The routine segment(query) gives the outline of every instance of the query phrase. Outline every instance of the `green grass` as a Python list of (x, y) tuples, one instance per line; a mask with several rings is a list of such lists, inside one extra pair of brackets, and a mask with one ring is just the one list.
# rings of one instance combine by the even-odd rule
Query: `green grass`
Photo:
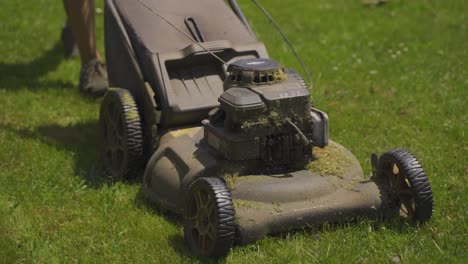
[[(268, 237), (252, 245), (234, 248), (224, 261), (231, 263), (387, 263), (396, 256), (404, 263), (467, 263), (468, 238), (467, 217), (468, 144), (465, 134), (468, 112), (464, 105), (468, 97), (468, 2), (463, 0), (391, 1), (386, 5), (376, 8), (363, 7), (358, 0), (290, 0), (263, 0), (264, 4), (295, 44), (306, 63), (313, 71), (314, 87), (312, 94), (317, 107), (327, 112), (330, 118), (331, 137), (350, 149), (357, 156), (368, 176), (370, 169), (369, 153), (380, 152), (399, 146), (407, 148), (420, 159), (430, 179), (435, 196), (435, 216), (428, 225), (418, 228), (366, 221), (338, 226), (326, 226), (275, 237)], [(183, 246), (181, 222), (151, 206), (140, 192), (138, 184), (105, 185), (98, 169), (98, 113), (100, 100), (81, 97), (77, 87), (79, 60), (63, 61), (59, 33), (65, 17), (60, 1), (26, 0), (21, 1), (3, 1), (0, 7), (0, 183), (0, 263), (65, 263), (74, 262), (87, 263), (126, 262), (147, 263), (199, 262)], [(247, 0), (241, 0), (248, 18), (273, 57), (290, 67), (299, 68), (298, 64), (269, 24)], [(98, 15), (98, 38), (103, 52), (102, 15)]]

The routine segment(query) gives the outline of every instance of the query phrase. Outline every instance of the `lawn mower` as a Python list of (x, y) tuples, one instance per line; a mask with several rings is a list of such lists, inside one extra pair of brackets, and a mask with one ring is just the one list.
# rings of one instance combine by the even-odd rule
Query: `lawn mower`
[(184, 217), (184, 238), (189, 248), (197, 255), (217, 258), (226, 255), (233, 246), (251, 243), (269, 234), (279, 233), (307, 226), (346, 221), (360, 217), (376, 218), (382, 215), (402, 217), (413, 223), (424, 223), (431, 218), (433, 210), (432, 192), (425, 172), (415, 157), (404, 149), (394, 149), (379, 156), (371, 155), (373, 176), (367, 180), (359, 163), (349, 151), (337, 143), (329, 140), (327, 115), (312, 105), (310, 91), (301, 75), (269, 58), (266, 48), (256, 37), (236, 1), (206, 0), (105, 0), (105, 47), (109, 81), (113, 86), (104, 97), (100, 111), (103, 162), (106, 172), (116, 180), (131, 180), (143, 172), (142, 190), (152, 202)]

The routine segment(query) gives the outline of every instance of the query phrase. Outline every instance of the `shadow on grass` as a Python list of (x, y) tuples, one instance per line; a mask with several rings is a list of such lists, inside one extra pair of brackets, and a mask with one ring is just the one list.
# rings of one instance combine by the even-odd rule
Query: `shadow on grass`
[(95, 188), (99, 188), (104, 184), (110, 184), (109, 178), (105, 176), (104, 170), (102, 168), (99, 152), (98, 127), (98, 122), (89, 122), (85, 123), (79, 123), (74, 125), (62, 126), (55, 124), (40, 126), (32, 130), (24, 129), (16, 129), (4, 124), (0, 124), (0, 129), (15, 133), (21, 137), (27, 139), (33, 139), (55, 147), (59, 150), (69, 151), (72, 152), (75, 160), (74, 169), (75, 174), (83, 178), (88, 186)]
[(73, 83), (59, 80), (55, 81), (45, 80), (41, 80), (41, 77), (52, 71), (56, 70), (60, 62), (64, 60), (62, 43), (58, 42), (50, 49), (37, 58), (29, 62), (21, 63), (8, 63), (0, 62), (0, 89), (12, 90), (16, 90), (20, 88), (26, 88), (30, 90), (35, 90), (51, 88), (56, 89), (69, 89), (75, 86)]
[[(163, 208), (162, 206), (152, 203), (142, 191), (140, 190), (136, 196), (134, 202), (135, 207), (144, 209), (149, 210), (154, 214), (165, 219), (167, 221), (175, 225), (180, 226), (184, 226), (184, 220), (182, 215), (173, 212)], [(187, 261), (193, 262), (194, 260), (198, 260), (204, 263), (225, 263), (224, 259), (213, 260), (196, 256), (190, 251), (186, 244), (184, 240), (183, 235), (178, 234), (176, 235), (171, 235), (168, 239), (169, 244), (177, 253), (180, 256)]]
[[(134, 207), (152, 211), (151, 213), (163, 218), (167, 221), (175, 225), (183, 226), (184, 222), (182, 215), (175, 213), (163, 208), (162, 206), (152, 203), (146, 195), (140, 190), (136, 196), (134, 200)], [(190, 259), (196, 259), (196, 256), (193, 255), (187, 247), (184, 241), (183, 236), (179, 235), (173, 235), (169, 237), (169, 243), (172, 248), (182, 257)]]
[(62, 126), (55, 124), (37, 127), (35, 131), (39, 136), (38, 138), (45, 143), (55, 146), (59, 149), (73, 152), (75, 159), (75, 175), (79, 175), (86, 181), (87, 185), (95, 188), (99, 188), (104, 184), (109, 183), (109, 179), (105, 175), (100, 159), (99, 150), (98, 122), (88, 122), (86, 123), (81, 123), (69, 126)]
[(181, 257), (186, 258), (186, 263), (189, 259), (191, 263), (195, 260), (199, 260), (202, 263), (226, 263), (226, 259), (225, 258), (217, 259), (218, 260), (213, 259), (197, 257), (198, 256), (193, 255), (187, 247), (184, 240), (182, 236), (178, 235), (173, 235), (168, 238), (170, 246), (181, 256)]
[[(81, 176), (85, 180), (87, 185), (94, 188), (99, 188), (105, 184), (110, 184), (111, 182), (105, 175), (99, 156), (99, 150), (98, 123), (94, 121), (83, 123), (67, 126), (61, 126), (57, 124), (51, 124), (38, 127), (32, 130), (19, 130), (0, 123), (0, 129), (6, 130), (15, 133), (21, 137), (28, 139), (33, 139), (55, 147), (59, 150), (69, 151), (74, 153), (75, 163), (75, 174)], [(384, 228), (392, 230), (402, 234), (414, 232), (414, 227), (395, 218), (382, 216), (373, 221), (366, 218), (360, 218), (348, 219), (338, 223), (332, 224), (315, 225), (289, 232), (285, 232), (271, 236), (284, 238), (291, 234), (301, 231), (314, 236), (319, 239), (322, 232), (334, 232), (340, 229), (345, 229), (351, 226), (361, 228), (366, 231), (368, 226), (373, 230), (377, 231)], [(151, 203), (141, 190), (135, 197), (133, 202), (135, 207), (145, 209), (158, 216), (162, 217), (167, 221), (179, 226), (183, 226), (183, 217), (164, 209), (157, 205)], [(188, 259), (197, 259), (186, 246), (182, 235), (174, 235), (169, 238), (169, 242), (172, 248), (181, 256)], [(364, 240), (367, 233), (362, 231)], [(200, 259), (202, 262), (206, 259)]]
[(166, 220), (176, 225), (182, 226), (183, 224), (183, 217), (179, 214), (173, 212), (163, 208), (162, 206), (152, 203), (147, 196), (143, 193), (141, 189), (140, 190), (137, 194), (133, 202), (133, 203), (136, 208), (145, 209), (149, 210), (152, 213), (162, 217)]
[[(87, 122), (68, 126), (62, 126), (55, 124), (40, 126), (32, 130), (22, 129), (16, 129), (7, 125), (0, 123), (0, 130), (4, 130), (15, 133), (22, 138), (29, 139), (38, 140), (43, 143), (53, 146), (59, 150), (69, 151), (74, 153), (75, 163), (75, 174), (83, 178), (88, 186), (98, 189), (104, 185), (112, 184), (112, 181), (105, 174), (99, 155), (99, 147), (98, 122)], [(140, 190), (135, 197), (133, 202), (135, 207), (148, 210), (153, 214), (162, 217), (167, 221), (179, 226), (183, 226), (183, 217), (177, 214), (164, 209), (156, 204), (150, 202), (143, 192)], [(182, 236), (179, 235), (169, 238), (170, 245), (183, 257), (189, 259), (196, 259), (186, 247)], [(141, 180), (141, 174), (139, 178), (127, 183), (132, 184)]]

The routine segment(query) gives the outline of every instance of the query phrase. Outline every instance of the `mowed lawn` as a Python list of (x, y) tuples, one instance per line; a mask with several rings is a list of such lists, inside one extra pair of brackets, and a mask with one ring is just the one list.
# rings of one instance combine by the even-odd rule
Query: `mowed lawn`
[[(314, 85), (312, 96), (316, 106), (329, 114), (331, 138), (349, 148), (361, 162), (366, 175), (370, 174), (370, 154), (401, 146), (408, 149), (419, 158), (429, 176), (435, 197), (434, 217), (427, 225), (419, 228), (387, 222), (364, 220), (353, 223), (309, 228), (305, 230), (263, 239), (255, 244), (235, 248), (222, 262), (235, 263), (468, 263), (468, 237), (467, 215), (468, 143), (465, 133), (468, 114), (466, 105), (468, 94), (468, 1), (461, 0), (390, 0), (385, 6), (366, 7), (358, 0), (261, 0), (265, 7), (275, 17), (312, 71)], [(0, 7), (0, 263), (158, 263), (203, 262), (190, 255), (183, 242), (181, 220), (151, 205), (141, 193), (139, 184), (108, 184), (100, 169), (98, 133), (98, 113), (101, 100), (82, 96), (78, 91), (79, 59), (64, 60), (59, 34), (65, 18), (61, 1), (39, 0), (2, 0)], [(248, 0), (239, 0), (260, 39), (265, 42), (271, 56), (287, 66), (299, 69), (299, 65), (270, 24)], [(99, 44), (103, 53), (103, 13), (97, 15)], [(96, 3), (102, 8), (101, 0)]]

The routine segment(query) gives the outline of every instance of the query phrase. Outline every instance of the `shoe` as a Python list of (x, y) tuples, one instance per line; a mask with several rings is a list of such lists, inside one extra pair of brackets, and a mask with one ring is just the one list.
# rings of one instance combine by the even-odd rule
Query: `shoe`
[(77, 46), (74, 40), (74, 38), (71, 30), (67, 24), (65, 24), (62, 29), (61, 34), (61, 40), (64, 47), (64, 56), (67, 60), (71, 58), (79, 55), (79, 51)]
[(106, 67), (99, 59), (94, 59), (82, 66), (80, 74), (80, 82), (79, 87), (82, 92), (91, 94), (97, 96), (103, 95), (107, 91), (108, 87), (107, 72)]

